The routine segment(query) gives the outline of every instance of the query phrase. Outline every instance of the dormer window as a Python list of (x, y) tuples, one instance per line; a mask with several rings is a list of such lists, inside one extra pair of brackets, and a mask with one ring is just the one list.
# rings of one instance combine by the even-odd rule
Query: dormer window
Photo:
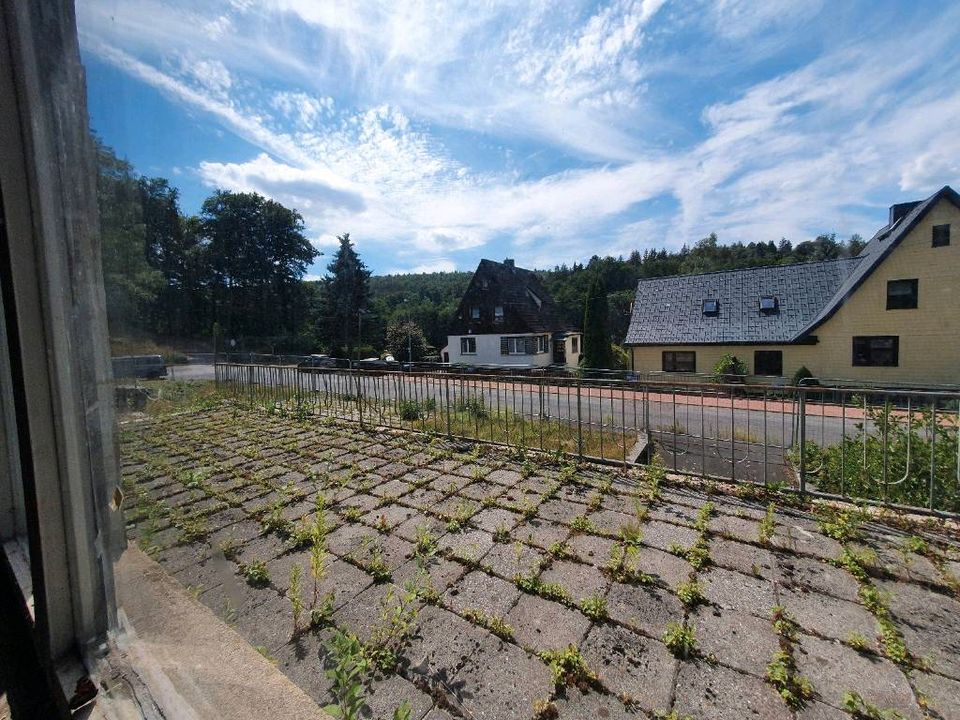
[(495, 308), (494, 316), (496, 320), (503, 320), (504, 316), (504, 307), (501, 305), (496, 305)]
[(776, 296), (761, 296), (759, 299), (759, 312), (766, 315), (775, 314), (778, 312), (779, 308), (778, 300)]
[(704, 299), (702, 302), (702, 311), (705, 316), (716, 316), (719, 312), (719, 299)]
[(474, 319), (479, 319), (480, 317), (480, 308), (477, 306), (473, 306), (475, 307), (471, 307), (471, 318)]

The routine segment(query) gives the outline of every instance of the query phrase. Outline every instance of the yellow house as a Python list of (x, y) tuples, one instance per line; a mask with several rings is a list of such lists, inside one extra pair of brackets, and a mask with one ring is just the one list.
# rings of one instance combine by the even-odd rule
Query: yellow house
[(892, 205), (887, 225), (878, 231), (857, 257), (821, 262), (764, 267), (639, 281), (626, 343), (631, 348), (634, 371), (709, 375), (721, 357), (729, 353), (744, 361), (750, 375), (773, 382), (788, 380), (803, 366), (819, 379), (924, 387), (960, 383), (960, 195), (947, 185), (926, 200)]

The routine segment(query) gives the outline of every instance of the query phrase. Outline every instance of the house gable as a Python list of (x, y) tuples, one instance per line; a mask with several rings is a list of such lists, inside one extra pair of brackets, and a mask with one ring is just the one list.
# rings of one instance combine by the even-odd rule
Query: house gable
[(509, 335), (551, 333), (565, 329), (559, 309), (536, 274), (529, 270), (517, 267), (510, 261), (502, 263), (484, 259), (479, 264), (459, 304), (449, 328), (448, 335), (479, 335), (484, 334)]

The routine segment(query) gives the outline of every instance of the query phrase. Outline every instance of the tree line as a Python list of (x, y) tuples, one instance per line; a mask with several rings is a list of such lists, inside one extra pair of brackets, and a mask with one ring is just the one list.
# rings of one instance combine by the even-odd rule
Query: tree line
[[(328, 352), (335, 355), (368, 357), (390, 351), (400, 360), (435, 355), (446, 342), (447, 329), (473, 272), (447, 272), (373, 277), (345, 232), (320, 281), (304, 281), (306, 271), (320, 254), (305, 236), (301, 213), (255, 193), (212, 192), (194, 217), (181, 213), (178, 190), (165, 178), (145, 178), (97, 138), (98, 182), (104, 279), (111, 336), (140, 336), (189, 344), (191, 340), (207, 344), (215, 338), (219, 347), (280, 353)], [(795, 245), (789, 241), (722, 244), (714, 233), (690, 247), (634, 251), (627, 257), (593, 257), (587, 262), (538, 271), (569, 326), (592, 329), (590, 346), (597, 348), (597, 331), (618, 345), (626, 334), (635, 287), (638, 279), (799, 262), (826, 260), (856, 255), (865, 244), (858, 234), (843, 242), (830, 233)], [(598, 351), (601, 364), (616, 364), (615, 349)], [(585, 310), (593, 319), (585, 323)]]

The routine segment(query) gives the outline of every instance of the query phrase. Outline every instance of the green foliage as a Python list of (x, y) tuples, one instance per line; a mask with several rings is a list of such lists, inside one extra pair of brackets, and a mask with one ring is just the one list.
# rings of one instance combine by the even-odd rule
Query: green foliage
[(616, 544), (611, 549), (611, 556), (602, 570), (616, 581), (629, 584), (643, 584), (648, 585), (654, 583), (654, 577), (640, 570), (637, 565), (637, 556), (639, 551), (637, 545), (627, 544), (623, 546)]
[(391, 587), (382, 601), (380, 618), (372, 630), (364, 652), (374, 666), (385, 672), (393, 672), (397, 666), (399, 655), (413, 630), (418, 611), (415, 601), (417, 596), (415, 588), (409, 587), (398, 593)]
[(693, 656), (696, 652), (697, 648), (694, 627), (679, 623), (669, 622), (662, 639), (665, 644), (674, 656), (683, 659)]
[(544, 651), (539, 656), (549, 665), (554, 681), (557, 687), (565, 685), (578, 687), (584, 689), (596, 685), (598, 681), (596, 675), (589, 667), (585, 659), (576, 645), (569, 645), (566, 649), (560, 650)]
[(293, 564), (291, 567), (288, 595), (292, 607), (293, 621), (293, 630), (295, 635), (300, 629), (300, 620), (303, 612), (304, 606), (301, 587), (302, 569), (299, 564)]
[(538, 595), (546, 599), (558, 601), (567, 604), (571, 604), (571, 599), (569, 594), (560, 584), (544, 582), (534, 575), (517, 575), (515, 578), (515, 585), (522, 591), (531, 594)]
[(799, 386), (803, 381), (814, 377), (812, 372), (805, 366), (800, 366), (795, 372), (791, 380), (791, 386)]
[(429, 345), (422, 328), (414, 321), (394, 321), (387, 326), (385, 340), (385, 349), (389, 352), (399, 361), (420, 361), (427, 353)]
[(417, 525), (415, 532), (415, 554), (420, 557), (424, 558), (429, 557), (435, 554), (437, 550), (437, 539), (426, 525)]
[(349, 232), (337, 237), (340, 245), (327, 269), (328, 276), (321, 282), (323, 302), (323, 325), (326, 337), (333, 338), (332, 351), (348, 356), (352, 356), (354, 348), (361, 340), (358, 336), (362, 329), (361, 313), (366, 309), (369, 297), (369, 282), (370, 272), (357, 254), (350, 239)]
[[(810, 444), (807, 462), (808, 469), (824, 463), (817, 481), (819, 490), (868, 499), (884, 499), (890, 502), (927, 507), (930, 489), (930, 472), (933, 467), (933, 503), (935, 509), (960, 513), (960, 487), (956, 485), (958, 428), (947, 413), (938, 413), (936, 428), (929, 408), (912, 412), (908, 420), (905, 413), (890, 406), (873, 407), (868, 405), (865, 409), (869, 424), (859, 423), (855, 425), (856, 432), (846, 436), (841, 443), (825, 448)], [(888, 484), (884, 498), (884, 463), (886, 463), (886, 480), (897, 484)], [(885, 454), (883, 439), (886, 428), (887, 448)], [(862, 408), (864, 400), (853, 402)]]
[(430, 398), (422, 401), (416, 400), (402, 400), (397, 405), (397, 411), (400, 418), (406, 421), (416, 421), (435, 411), (436, 409), (436, 399)]
[(585, 515), (577, 515), (571, 523), (572, 530), (576, 532), (587, 533), (592, 533), (597, 530), (591, 520)]
[(801, 709), (812, 696), (813, 692), (812, 686), (808, 679), (797, 673), (794, 660), (791, 654), (783, 650), (778, 650), (767, 667), (766, 678), (777, 690), (784, 702), (792, 709), (797, 710)]
[(514, 639), (514, 629), (501, 617), (496, 615), (488, 616), (481, 610), (473, 608), (468, 608), (463, 611), (463, 616), (475, 624), (487, 629), (502, 639), (510, 641)]
[(332, 692), (337, 702), (333, 703), (322, 708), (334, 717), (344, 720), (359, 720), (361, 711), (364, 705), (364, 689), (370, 668), (370, 664), (364, 652), (364, 648), (356, 637), (338, 630), (327, 643), (327, 650), (333, 660), (333, 666), (326, 672), (326, 676), (333, 681)]
[(588, 291), (583, 319), (583, 352), (580, 364), (587, 368), (612, 368), (613, 362), (608, 325), (609, 309), (606, 286), (601, 276), (597, 275), (593, 278)]
[(249, 585), (256, 587), (264, 587), (269, 584), (270, 580), (268, 571), (265, 562), (260, 559), (248, 564), (241, 565), (241, 571)]
[(459, 413), (463, 413), (476, 420), (484, 420), (490, 415), (482, 397), (469, 397), (458, 400), (454, 403), (454, 410)]
[(818, 526), (825, 535), (843, 543), (858, 539), (862, 536), (861, 527), (866, 517), (864, 512), (854, 509), (838, 509), (826, 505), (820, 512), (818, 518)]
[(861, 633), (853, 632), (847, 638), (846, 643), (859, 652), (865, 652), (869, 650), (869, 640), (863, 635)]
[(601, 621), (607, 618), (608, 614), (608, 608), (606, 599), (600, 595), (597, 594), (583, 599), (580, 604), (581, 611), (588, 617), (596, 621)]
[(726, 381), (734, 377), (742, 377), (748, 375), (748, 369), (746, 363), (731, 353), (725, 353), (718, 361), (715, 365), (712, 372), (713, 378), (720, 382)]
[(776, 526), (775, 519), (775, 515), (776, 505), (772, 501), (768, 506), (764, 517), (760, 522), (758, 528), (758, 540), (760, 544), (765, 546), (769, 544), (774, 534)]
[(869, 703), (859, 694), (853, 691), (848, 690), (844, 692), (842, 702), (843, 708), (848, 712), (857, 720), (904, 720), (904, 716), (896, 710), (886, 709), (881, 709)]
[(550, 545), (547, 551), (550, 556), (556, 559), (569, 559), (574, 557), (574, 555), (566, 541), (556, 541)]
[(683, 582), (677, 585), (676, 590), (677, 596), (688, 609), (693, 608), (702, 603), (706, 602), (702, 586), (696, 579), (691, 581)]

